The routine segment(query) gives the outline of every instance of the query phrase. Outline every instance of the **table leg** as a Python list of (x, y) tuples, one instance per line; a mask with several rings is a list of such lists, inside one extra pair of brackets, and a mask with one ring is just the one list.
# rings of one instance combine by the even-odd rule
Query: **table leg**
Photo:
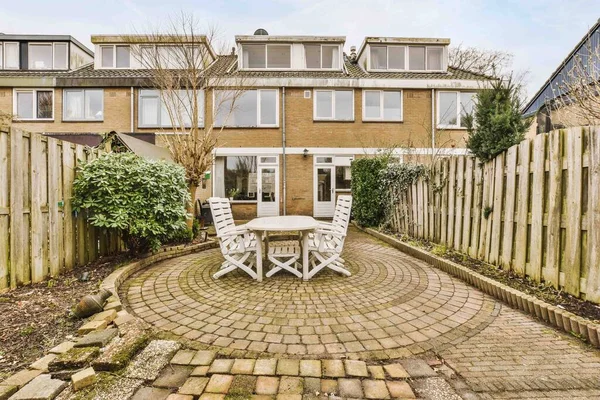
[(262, 271), (263, 267), (262, 242), (262, 232), (260, 231), (256, 231), (255, 234), (256, 234), (257, 248), (256, 258), (257, 276), (257, 280), (258, 282), (262, 282), (263, 277), (263, 273)]
[(302, 254), (303, 276), (303, 280), (308, 280), (309, 269), (308, 252), (308, 236), (309, 238), (308, 232), (304, 231), (301, 232), (302, 236)]
[(269, 249), (269, 232), (267, 231), (265, 231), (265, 250), (264, 259), (266, 260), (268, 259)]

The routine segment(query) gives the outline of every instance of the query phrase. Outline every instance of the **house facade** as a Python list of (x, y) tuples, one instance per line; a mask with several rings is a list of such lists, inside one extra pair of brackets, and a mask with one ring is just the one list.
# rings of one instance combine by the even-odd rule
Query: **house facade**
[[(212, 74), (219, 77), (218, 84), (201, 92), (200, 127), (219, 130), (210, 179), (200, 189), (200, 197), (218, 196), (231, 198), (234, 216), (240, 219), (271, 215), (303, 214), (326, 218), (333, 216), (336, 195), (350, 191), (350, 165), (353, 159), (390, 151), (401, 160), (435, 154), (464, 153), (466, 133), (461, 117), (473, 107), (473, 95), (486, 83), (485, 77), (448, 66), (448, 39), (428, 38), (367, 37), (359, 48), (344, 54), (345, 36), (273, 36), (257, 31), (262, 34), (235, 36), (235, 49), (229, 54), (217, 54), (203, 38), (195, 38), (195, 45), (203, 46), (200, 57)], [(170, 39), (138, 40), (130, 37), (101, 35), (92, 37), (95, 57), (87, 64), (61, 71), (0, 70), (0, 111), (12, 114), (12, 123), (22, 129), (55, 134), (104, 132), (157, 133), (157, 144), (161, 135), (173, 134), (159, 91), (151, 87), (152, 69), (143, 63), (143, 52), (164, 53), (165, 59), (173, 61), (169, 54)], [(52, 91), (51, 113), (25, 113), (19, 101), (22, 88), (29, 90), (35, 98), (38, 89)], [(231, 93), (238, 91), (234, 107)]]

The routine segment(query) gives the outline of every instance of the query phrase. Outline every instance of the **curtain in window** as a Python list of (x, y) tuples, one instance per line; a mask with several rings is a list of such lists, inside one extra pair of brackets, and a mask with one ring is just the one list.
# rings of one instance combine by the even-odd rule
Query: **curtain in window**
[(83, 91), (64, 91), (65, 113), (65, 119), (84, 119), (84, 95)]

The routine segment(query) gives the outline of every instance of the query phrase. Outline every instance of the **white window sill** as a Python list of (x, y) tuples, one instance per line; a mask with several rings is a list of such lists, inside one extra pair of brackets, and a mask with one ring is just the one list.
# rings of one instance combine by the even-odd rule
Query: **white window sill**
[(54, 120), (54, 118), (45, 119), (37, 118), (31, 118), (25, 119), (22, 118), (18, 119), (13, 119), (13, 122), (17, 123), (20, 122), (53, 122)]
[(231, 204), (257, 204), (258, 201), (256, 200), (230, 200)]
[(372, 118), (374, 119), (368, 118), (363, 118), (362, 121), (365, 122), (403, 122), (403, 119), (378, 119)]
[(105, 121), (102, 119), (65, 119), (63, 118), (62, 122), (99, 122), (101, 123)]
[(279, 125), (268, 125), (248, 126), (216, 126), (215, 124), (214, 128), (221, 129), (221, 128), (226, 129), (258, 129), (265, 128), (270, 129), (275, 128), (279, 128)]
[(313, 118), (313, 121), (316, 122), (355, 122), (355, 119), (343, 119), (325, 118)]
[(467, 128), (456, 125), (439, 125), (438, 124), (437, 129), (442, 129), (459, 130), (467, 130)]

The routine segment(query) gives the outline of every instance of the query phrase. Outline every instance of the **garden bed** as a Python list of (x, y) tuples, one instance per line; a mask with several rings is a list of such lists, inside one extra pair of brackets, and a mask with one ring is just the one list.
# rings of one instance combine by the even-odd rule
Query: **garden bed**
[(462, 253), (449, 249), (444, 246), (426, 240), (416, 239), (399, 234), (387, 231), (385, 233), (394, 237), (412, 246), (419, 247), (436, 255), (454, 262), (492, 279), (551, 304), (577, 315), (595, 322), (600, 322), (600, 306), (588, 301), (582, 300), (546, 284), (539, 284), (532, 281), (529, 278), (518, 275), (512, 271), (506, 271), (501, 268), (470, 257)]

